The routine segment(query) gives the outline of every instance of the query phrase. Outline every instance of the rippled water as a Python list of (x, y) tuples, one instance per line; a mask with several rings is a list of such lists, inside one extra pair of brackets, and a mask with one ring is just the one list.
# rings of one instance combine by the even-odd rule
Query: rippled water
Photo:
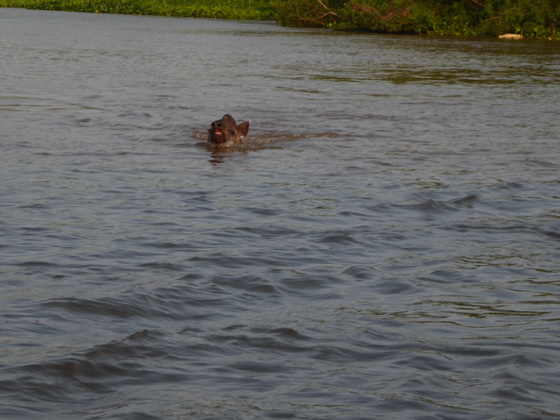
[[(0, 115), (2, 122), (0, 153), (1, 304), (0, 413), (1, 418), (112, 419), (246, 419), (260, 418), (332, 419), (539, 419), (560, 417), (560, 44), (349, 34), (277, 27), (273, 23), (78, 14), (0, 9)], [(244, 148), (214, 152), (202, 145), (209, 123), (227, 113), (253, 124)]]

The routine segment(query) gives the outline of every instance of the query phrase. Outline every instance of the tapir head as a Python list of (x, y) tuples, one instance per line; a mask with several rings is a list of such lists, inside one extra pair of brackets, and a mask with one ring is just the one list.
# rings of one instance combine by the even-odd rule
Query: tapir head
[(250, 121), (247, 121), (237, 125), (234, 119), (230, 114), (225, 114), (221, 120), (217, 120), (211, 123), (211, 128), (208, 130), (209, 132), (208, 142), (217, 146), (226, 146), (232, 144), (242, 144), (242, 140), (248, 133)]

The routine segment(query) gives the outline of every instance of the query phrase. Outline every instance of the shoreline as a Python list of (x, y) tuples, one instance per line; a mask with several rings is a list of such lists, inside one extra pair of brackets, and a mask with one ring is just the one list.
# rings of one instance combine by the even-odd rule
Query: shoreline
[(0, 0), (0, 7), (11, 8), (19, 8), (31, 10), (65, 11), (70, 12), (117, 14), (171, 17), (185, 17), (242, 20), (274, 20), (274, 13), (269, 0), (209, 0), (205, 1), (197, 0), (170, 0), (164, 3), (160, 3), (153, 0), (22, 0)]

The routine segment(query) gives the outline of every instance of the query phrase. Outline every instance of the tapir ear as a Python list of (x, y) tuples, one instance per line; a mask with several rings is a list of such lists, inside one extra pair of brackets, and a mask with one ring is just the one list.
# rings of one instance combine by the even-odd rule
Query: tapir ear
[(250, 121), (247, 121), (240, 124), (236, 127), (240, 134), (244, 137), (246, 137), (249, 129)]

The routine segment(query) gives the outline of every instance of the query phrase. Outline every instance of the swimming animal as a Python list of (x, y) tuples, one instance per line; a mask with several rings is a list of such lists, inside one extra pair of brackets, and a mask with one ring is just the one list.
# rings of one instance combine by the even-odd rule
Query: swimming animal
[(230, 114), (226, 114), (222, 118), (211, 123), (211, 127), (208, 131), (209, 133), (208, 142), (214, 146), (225, 147), (232, 145), (237, 145), (242, 144), (242, 139), (246, 137), (249, 129), (250, 121), (246, 121), (238, 125), (234, 119)]

